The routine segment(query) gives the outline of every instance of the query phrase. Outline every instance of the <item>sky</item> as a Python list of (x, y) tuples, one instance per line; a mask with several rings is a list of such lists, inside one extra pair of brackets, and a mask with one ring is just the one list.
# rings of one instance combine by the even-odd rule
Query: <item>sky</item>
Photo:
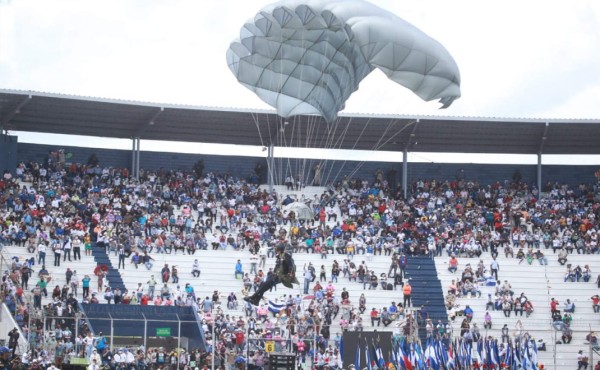
[[(230, 43), (239, 36), (240, 27), (270, 1), (242, 0), (91, 0), (87, 1), (45, 0), (0, 0), (0, 88), (171, 104), (231, 108), (271, 109), (237, 81), (226, 65), (225, 53)], [(514, 0), (492, 1), (468, 0), (371, 0), (377, 5), (408, 21), (444, 45), (456, 61), (460, 70), (462, 97), (446, 110), (440, 110), (437, 102), (424, 102), (377, 71), (368, 76), (348, 101), (344, 113), (358, 113), (514, 118), (565, 118), (600, 119), (600, 0)]]

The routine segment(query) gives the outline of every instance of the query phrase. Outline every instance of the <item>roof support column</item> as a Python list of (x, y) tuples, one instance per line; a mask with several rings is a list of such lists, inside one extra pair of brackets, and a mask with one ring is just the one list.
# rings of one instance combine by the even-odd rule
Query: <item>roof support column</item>
[(408, 160), (408, 152), (406, 147), (403, 152), (402, 174), (402, 183), (403, 197), (405, 201), (407, 198), (407, 192), (408, 168), (407, 164)]
[(543, 133), (541, 138), (540, 143), (539, 149), (537, 155), (537, 186), (538, 194), (537, 198), (541, 200), (542, 194), (542, 155), (544, 147), (545, 142), (547, 138), (549, 127), (549, 122), (546, 121)]
[(540, 199), (541, 195), (542, 187), (541, 189), (542, 183), (542, 153), (538, 153), (537, 156), (537, 184), (538, 194), (537, 198)]
[(273, 191), (274, 179), (274, 145), (271, 142), (267, 148), (268, 152), (267, 153), (267, 159), (268, 179), (269, 192), (271, 195)]
[(416, 132), (420, 119), (416, 119), (418, 120), (412, 122), (413, 126), (410, 134), (405, 145), (404, 144), (403, 154), (402, 177), (402, 188), (404, 200), (406, 200), (408, 195), (408, 151), (411, 146), (416, 139)]
[(131, 176), (137, 180), (139, 180), (139, 172), (140, 166), (139, 168), (140, 160), (140, 139), (139, 137), (136, 137), (132, 138), (132, 152), (131, 171)]

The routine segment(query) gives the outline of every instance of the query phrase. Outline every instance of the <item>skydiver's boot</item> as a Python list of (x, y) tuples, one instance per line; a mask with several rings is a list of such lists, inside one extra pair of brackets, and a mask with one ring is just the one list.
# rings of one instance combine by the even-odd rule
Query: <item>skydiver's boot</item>
[(265, 292), (269, 290), (274, 286), (277, 284), (274, 280), (268, 280), (263, 283), (262, 283), (258, 289), (253, 295), (242, 298), (247, 302), (255, 306), (258, 306)]

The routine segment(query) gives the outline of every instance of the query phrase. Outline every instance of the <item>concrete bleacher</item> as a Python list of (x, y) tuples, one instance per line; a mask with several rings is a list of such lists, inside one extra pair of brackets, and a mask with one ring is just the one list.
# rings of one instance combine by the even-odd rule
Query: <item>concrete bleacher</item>
[[(513, 334), (518, 319), (523, 322), (524, 328), (537, 339), (544, 339), (548, 350), (537, 355), (547, 369), (574, 368), (577, 353), (581, 348), (585, 352), (589, 347), (585, 342), (585, 335), (597, 326), (598, 314), (594, 313), (591, 306), (590, 297), (598, 292), (594, 277), (590, 283), (563, 283), (566, 266), (560, 266), (551, 250), (544, 250), (549, 262), (547, 266), (540, 266), (535, 260), (532, 265), (513, 259), (506, 259), (501, 252), (498, 259), (500, 266), (499, 278), (510, 282), (517, 297), (523, 291), (533, 303), (535, 310), (530, 317), (515, 317), (514, 312), (506, 319), (501, 311), (492, 312), (494, 325), (490, 331), (483, 330), (483, 318), (488, 293), (494, 294), (495, 287), (482, 287), (482, 298), (458, 298), (457, 303), (461, 306), (470, 305), (475, 311), (474, 320), (480, 328), (482, 334), (501, 338), (500, 330), (505, 323)], [(107, 264), (111, 268), (108, 277), (111, 287), (122, 285), (128, 289), (135, 289), (140, 281), (146, 290), (150, 275), (154, 275), (160, 287), (160, 270), (165, 264), (178, 266), (180, 280), (178, 284), (168, 283), (171, 289), (190, 283), (194, 288), (197, 297), (211, 297), (214, 289), (222, 293), (222, 308), (228, 315), (243, 316), (242, 281), (234, 278), (234, 267), (238, 258), (243, 262), (245, 272), (250, 270), (249, 251), (235, 251), (230, 247), (226, 250), (199, 250), (192, 256), (182, 253), (162, 254), (150, 253), (155, 260), (152, 270), (148, 270), (141, 264), (137, 270), (127, 259), (125, 269), (117, 270), (118, 257), (101, 249), (96, 249), (93, 256), (82, 255), (82, 261), (61, 263), (60, 267), (52, 267), (53, 255), (48, 253), (46, 266), (53, 279), (48, 286), (49, 294), (55, 285), (64, 286), (66, 267), (77, 270), (79, 279), (88, 273), (91, 277), (98, 263)], [(410, 258), (406, 274), (413, 287), (413, 308), (425, 305), (430, 317), (435, 321), (449, 319), (443, 303), (443, 295), (452, 279), (459, 278), (459, 274), (468, 262), (475, 268), (480, 258), (459, 258), (459, 272), (453, 275), (447, 271), (448, 256), (432, 258), (423, 257)], [(389, 306), (392, 301), (402, 302), (402, 293), (399, 286), (397, 291), (373, 290), (364, 290), (361, 283), (350, 282), (341, 275), (338, 283), (334, 284), (338, 293), (345, 287), (349, 293), (352, 303), (357, 306), (359, 296), (364, 292), (367, 299), (367, 309), (362, 316), (365, 330), (392, 331), (394, 326), (371, 328), (369, 312), (372, 307), (379, 308)], [(551, 326), (549, 303), (551, 297), (562, 303), (569, 297), (577, 306), (572, 325), (574, 335), (572, 343), (555, 345), (555, 333), (560, 341), (560, 332), (556, 333)], [(341, 264), (346, 255), (333, 254), (322, 260), (319, 254), (295, 253), (294, 258), (297, 265), (300, 286), (289, 289), (279, 285), (277, 291), (269, 292), (264, 296), (271, 299), (290, 294), (303, 294), (302, 267), (311, 261), (318, 272), (321, 264), (325, 265), (328, 279), (334, 259)], [(307, 186), (299, 191), (287, 190), (285, 186), (273, 186), (282, 200), (288, 194), (300, 201), (318, 199), (327, 188)], [(568, 262), (575, 266), (589, 264), (594, 274), (600, 270), (597, 256), (570, 254)], [(378, 275), (382, 272), (388, 273), (390, 262), (389, 256), (375, 256), (366, 263)], [(31, 256), (24, 247), (8, 246), (1, 252), (8, 257), (18, 256), (24, 259)], [(233, 291), (238, 297), (238, 310), (227, 310), (226, 305), (226, 296)], [(194, 258), (199, 260), (202, 273), (198, 279), (190, 273)], [(338, 315), (330, 331), (333, 336), (340, 331)], [(456, 336), (460, 331), (458, 318), (452, 325)], [(355, 255), (355, 264), (367, 259), (366, 255)], [(491, 261), (488, 253), (481, 257), (488, 268)], [(265, 269), (274, 267), (275, 259), (269, 258)], [(96, 282), (93, 276), (91, 291), (95, 291)], [(30, 289), (36, 280), (33, 276), (30, 282)], [(34, 276), (40, 267), (36, 264)], [(100, 303), (106, 303), (100, 294)], [(554, 350), (557, 354), (554, 367)], [(339, 209), (335, 208), (340, 221)], [(270, 190), (265, 185), (260, 188)]]
[[(590, 348), (584, 337), (592, 330), (597, 330), (599, 314), (593, 312), (590, 297), (598, 292), (594, 277), (590, 282), (563, 282), (566, 266), (561, 266), (551, 250), (544, 250), (549, 263), (545, 267), (534, 261), (530, 266), (525, 260), (521, 263), (515, 258), (507, 258), (501, 253), (497, 259), (500, 265), (499, 276), (500, 281), (508, 280), (516, 297), (524, 293), (533, 304), (534, 312), (528, 317), (515, 316), (513, 311), (508, 319), (501, 311), (490, 311), (493, 321), (492, 330), (483, 330), (483, 322), (488, 294), (494, 295), (495, 287), (480, 286), (482, 294), (481, 298), (460, 297), (456, 302), (461, 310), (468, 304), (474, 311), (473, 322), (478, 324), (482, 334), (501, 338), (501, 328), (507, 323), (511, 336), (515, 333), (517, 321), (521, 320), (525, 331), (530, 333), (537, 340), (541, 339), (546, 343), (547, 351), (540, 351), (537, 356), (547, 369), (563, 369), (576, 367), (577, 351), (582, 350), (587, 354)], [(573, 333), (573, 339), (570, 344), (554, 344), (561, 339), (561, 333), (553, 329), (550, 314), (550, 298), (558, 299), (560, 311), (567, 298), (576, 304), (576, 308), (571, 326)], [(437, 269), (445, 294), (452, 279), (459, 279), (464, 268), (469, 263), (475, 270), (481, 258), (488, 270), (492, 259), (488, 254), (484, 254), (479, 258), (459, 258), (459, 265), (457, 273), (451, 273), (447, 270), (449, 257), (436, 258)], [(597, 255), (583, 255), (571, 254), (568, 259), (572, 266), (589, 264), (593, 271), (600, 266)], [(462, 318), (458, 317), (453, 324), (456, 334)], [(556, 350), (556, 367), (554, 356)]]
[[(53, 266), (54, 256), (51, 250), (46, 256), (46, 261), (45, 266), (50, 275), (51, 279), (47, 286), (48, 294), (48, 298), (43, 298), (42, 303), (49, 302), (53, 290), (57, 284), (62, 288), (66, 283), (66, 278), (65, 273), (67, 268), (71, 268), (71, 270), (77, 271), (77, 276), (80, 281), (87, 274), (93, 277), (89, 287), (92, 291), (97, 284), (93, 273), (97, 263), (93, 256), (86, 256), (82, 250), (81, 260), (62, 261), (59, 267)], [(27, 248), (13, 245), (3, 246), (2, 253), (6, 260), (12, 262), (12, 257), (18, 257), (21, 263), (32, 257), (36, 257), (36, 264), (32, 267), (33, 273), (29, 280), (29, 290), (31, 290), (39, 280), (38, 274), (42, 266), (37, 263), (37, 254), (32, 254), (27, 251)], [(78, 292), (79, 299), (82, 291), (80, 282)]]

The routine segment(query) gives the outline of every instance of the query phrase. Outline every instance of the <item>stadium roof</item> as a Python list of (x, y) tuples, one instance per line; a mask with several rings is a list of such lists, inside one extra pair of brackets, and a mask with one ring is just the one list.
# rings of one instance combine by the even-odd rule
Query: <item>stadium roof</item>
[(77, 135), (124, 139), (138, 137), (144, 140), (156, 140), (265, 146), (271, 143), (278, 146), (397, 151), (433, 152), (527, 154), (600, 154), (600, 120), (561, 119), (557, 120), (381, 115), (362, 115), (342, 116), (336, 124), (329, 125), (317, 117), (297, 117), (284, 120), (271, 111), (257, 111), (195, 107), (92, 98), (23, 91), (0, 90), (0, 130)]

